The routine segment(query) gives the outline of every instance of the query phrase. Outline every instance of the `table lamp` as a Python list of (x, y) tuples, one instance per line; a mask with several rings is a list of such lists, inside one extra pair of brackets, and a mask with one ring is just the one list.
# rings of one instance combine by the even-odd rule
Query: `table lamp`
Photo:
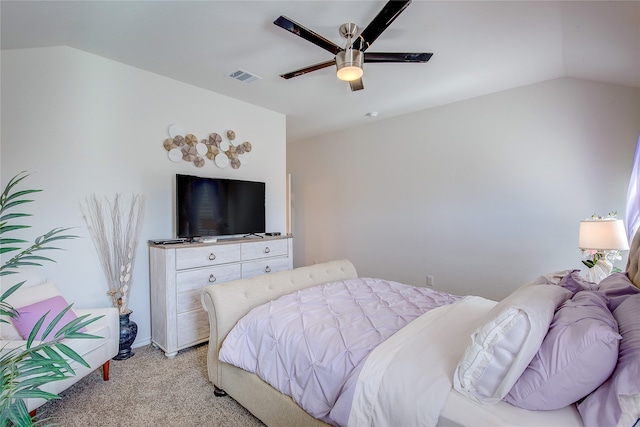
[(589, 267), (587, 274), (587, 279), (596, 284), (613, 272), (613, 263), (616, 259), (620, 259), (620, 251), (629, 249), (628, 241), (626, 235), (623, 221), (615, 218), (591, 218), (580, 222), (579, 237), (578, 247), (591, 259), (582, 262)]

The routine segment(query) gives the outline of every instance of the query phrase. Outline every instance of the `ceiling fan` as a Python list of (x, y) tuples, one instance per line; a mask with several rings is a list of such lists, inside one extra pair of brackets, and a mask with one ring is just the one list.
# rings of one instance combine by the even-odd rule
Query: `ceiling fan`
[(346, 23), (340, 26), (339, 32), (346, 40), (345, 48), (340, 47), (331, 41), (284, 16), (275, 19), (274, 24), (330, 52), (335, 55), (334, 59), (313, 65), (281, 75), (284, 79), (288, 79), (331, 66), (336, 65), (338, 78), (349, 83), (352, 91), (360, 90), (364, 88), (362, 80), (363, 70), (363, 63), (421, 63), (429, 61), (433, 53), (397, 53), (393, 52), (377, 53), (365, 52), (370, 46), (406, 8), (413, 0), (390, 0), (378, 14), (362, 32), (355, 23)]

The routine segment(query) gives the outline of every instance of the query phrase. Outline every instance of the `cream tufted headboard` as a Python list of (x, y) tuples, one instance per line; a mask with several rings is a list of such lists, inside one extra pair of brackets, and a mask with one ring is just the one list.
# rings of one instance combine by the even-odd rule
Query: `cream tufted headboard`
[(630, 246), (630, 250), (626, 270), (630, 279), (636, 287), (640, 288), (640, 246), (640, 233), (636, 232)]

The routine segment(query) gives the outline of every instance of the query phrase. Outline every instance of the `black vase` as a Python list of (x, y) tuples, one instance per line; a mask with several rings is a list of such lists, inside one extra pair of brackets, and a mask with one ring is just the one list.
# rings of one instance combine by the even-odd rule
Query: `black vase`
[(117, 360), (124, 360), (129, 358), (134, 355), (131, 347), (137, 335), (137, 324), (129, 319), (131, 312), (124, 314), (120, 314), (119, 319), (120, 330), (119, 339), (119, 353), (112, 359)]

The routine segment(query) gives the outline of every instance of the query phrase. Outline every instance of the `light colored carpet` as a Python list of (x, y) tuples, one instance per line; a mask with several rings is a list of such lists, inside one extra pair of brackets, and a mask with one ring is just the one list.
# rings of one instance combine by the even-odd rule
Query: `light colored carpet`
[(181, 351), (174, 359), (167, 359), (162, 351), (149, 345), (134, 349), (135, 355), (127, 360), (121, 361), (111, 360), (110, 381), (102, 381), (102, 370), (98, 369), (61, 394), (62, 399), (48, 402), (37, 410), (37, 418), (56, 417), (56, 422), (65, 427), (138, 426), (151, 426), (155, 427), (174, 426), (249, 427), (265, 426), (230, 397), (214, 397), (214, 386), (208, 380), (206, 368), (207, 344)]

